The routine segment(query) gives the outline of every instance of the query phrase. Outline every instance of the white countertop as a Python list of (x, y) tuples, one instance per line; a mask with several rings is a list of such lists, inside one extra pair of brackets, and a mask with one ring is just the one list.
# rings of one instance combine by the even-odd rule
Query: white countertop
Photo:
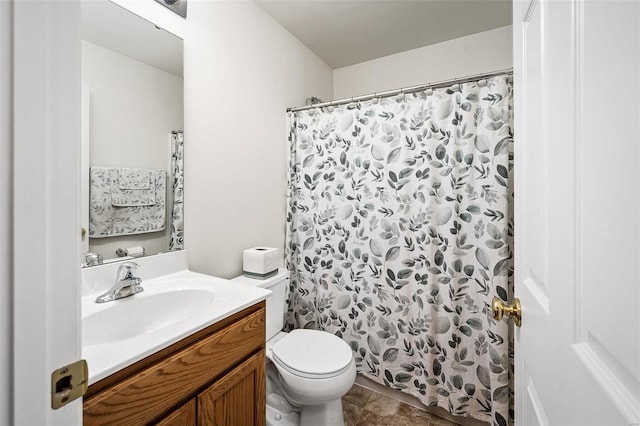
[(265, 299), (271, 292), (261, 288), (242, 285), (223, 279), (184, 270), (179, 272), (145, 280), (141, 283), (144, 292), (119, 300), (98, 304), (94, 299), (101, 293), (85, 294), (82, 298), (83, 336), (82, 356), (88, 362), (90, 385), (190, 335)]

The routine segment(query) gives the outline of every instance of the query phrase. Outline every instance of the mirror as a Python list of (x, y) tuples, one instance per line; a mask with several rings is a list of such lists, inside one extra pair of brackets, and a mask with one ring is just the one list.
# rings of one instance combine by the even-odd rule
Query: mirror
[(82, 160), (82, 254), (81, 264), (87, 263), (85, 252), (96, 253), (106, 262), (182, 249), (183, 143), (183, 44), (181, 39), (108, 0), (82, 1)]

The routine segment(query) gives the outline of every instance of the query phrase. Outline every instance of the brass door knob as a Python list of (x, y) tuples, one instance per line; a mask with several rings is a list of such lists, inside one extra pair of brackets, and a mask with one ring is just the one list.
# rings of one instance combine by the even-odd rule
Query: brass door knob
[(521, 306), (520, 302), (518, 298), (514, 298), (513, 304), (509, 305), (504, 303), (500, 298), (494, 296), (492, 303), (492, 312), (494, 320), (501, 320), (505, 315), (513, 319), (516, 326), (520, 327), (522, 322), (522, 313)]

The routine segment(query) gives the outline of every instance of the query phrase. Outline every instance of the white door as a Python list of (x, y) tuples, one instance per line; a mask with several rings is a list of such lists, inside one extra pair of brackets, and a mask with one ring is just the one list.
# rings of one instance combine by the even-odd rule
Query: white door
[(514, 23), (516, 222), (516, 296), (521, 299), (523, 314), (522, 327), (516, 330), (516, 425), (536, 425), (640, 425), (640, 107), (640, 1), (527, 0), (514, 2)]

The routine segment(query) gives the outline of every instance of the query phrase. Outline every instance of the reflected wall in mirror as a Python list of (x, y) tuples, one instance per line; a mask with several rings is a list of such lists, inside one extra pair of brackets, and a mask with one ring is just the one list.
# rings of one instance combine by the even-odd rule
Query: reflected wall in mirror
[(181, 39), (108, 0), (82, 2), (82, 212), (82, 264), (86, 262), (85, 253), (98, 253), (106, 261), (132, 255), (150, 255), (183, 248), (182, 232), (183, 120), (183, 44)]

